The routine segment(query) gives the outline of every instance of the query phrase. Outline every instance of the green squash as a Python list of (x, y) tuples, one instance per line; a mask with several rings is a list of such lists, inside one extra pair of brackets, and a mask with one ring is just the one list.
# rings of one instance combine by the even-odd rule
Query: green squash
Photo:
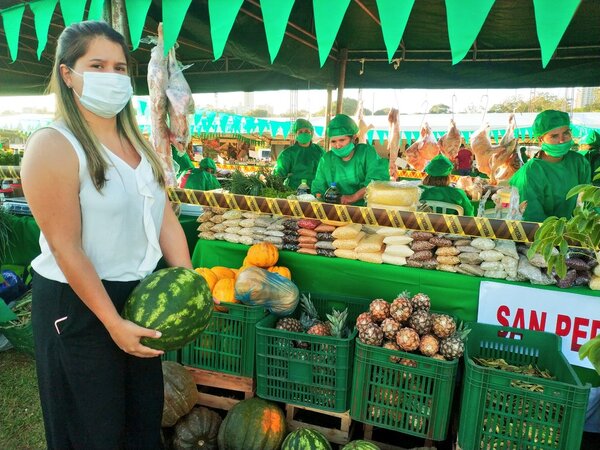
[(301, 428), (294, 431), (287, 436), (282, 445), (281, 450), (333, 450), (329, 442), (325, 436), (319, 432), (315, 430), (307, 428)]
[(381, 450), (380, 447), (371, 442), (363, 440), (357, 440), (350, 442), (343, 447), (342, 450)]
[(162, 368), (164, 383), (164, 401), (162, 421), (162, 427), (169, 427), (174, 425), (180, 418), (189, 413), (196, 403), (198, 393), (194, 378), (188, 370), (180, 364), (172, 361), (162, 361)]
[(227, 414), (219, 430), (218, 443), (220, 450), (278, 450), (286, 434), (286, 427), (285, 416), (279, 407), (275, 404), (259, 398), (251, 398), (242, 401), (235, 405)]
[(205, 407), (198, 406), (193, 408), (190, 413), (181, 418), (175, 425), (173, 444), (173, 450), (218, 450), (218, 442), (217, 444), (218, 433), (222, 420), (218, 413)]

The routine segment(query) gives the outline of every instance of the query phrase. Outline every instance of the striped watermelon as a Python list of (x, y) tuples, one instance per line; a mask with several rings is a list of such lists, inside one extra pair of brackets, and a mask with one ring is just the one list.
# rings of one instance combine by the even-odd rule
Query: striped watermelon
[(143, 279), (132, 292), (125, 305), (122, 313), (123, 317), (143, 327), (160, 331), (162, 334), (161, 338), (142, 338), (141, 343), (152, 348), (167, 351), (179, 349), (196, 338), (208, 326), (213, 310), (213, 304), (211, 292), (206, 282), (202, 276), (192, 270), (179, 267), (172, 267), (157, 271)]
[(319, 432), (315, 430), (307, 428), (299, 428), (288, 435), (283, 442), (280, 450), (333, 450), (329, 442), (325, 436)]
[(363, 440), (357, 440), (349, 443), (345, 445), (342, 449), (343, 450), (381, 450), (380, 447), (371, 442)]

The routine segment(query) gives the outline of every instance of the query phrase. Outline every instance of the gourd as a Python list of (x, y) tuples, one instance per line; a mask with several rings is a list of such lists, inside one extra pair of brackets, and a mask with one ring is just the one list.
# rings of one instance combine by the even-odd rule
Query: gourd
[(239, 273), (235, 285), (235, 298), (245, 304), (262, 306), (267, 309), (272, 313), (279, 316), (286, 316), (293, 313), (299, 301), (299, 292), (297, 287), (292, 281), (277, 273), (272, 273), (264, 269), (256, 267), (250, 267)]
[(195, 271), (203, 277), (207, 283), (212, 293), (212, 291), (219, 278), (217, 276), (211, 269), (207, 268), (196, 268)]
[(275, 450), (279, 448), (285, 436), (286, 430), (286, 424), (284, 415), (278, 405), (256, 397), (240, 401), (228, 412), (219, 430), (218, 443), (220, 450)]
[(198, 392), (193, 376), (185, 367), (178, 363), (171, 361), (162, 361), (162, 369), (164, 381), (164, 401), (161, 427), (168, 427), (173, 426), (180, 418), (189, 413), (196, 403)]
[[(213, 297), (221, 303), (241, 303), (236, 299), (235, 292), (235, 279), (225, 278), (218, 281), (215, 286), (213, 290)], [(218, 305), (215, 305), (215, 309), (218, 311), (226, 312), (229, 310)]]
[(235, 273), (229, 268), (221, 266), (215, 266), (210, 269), (215, 275), (216, 275), (219, 280), (226, 278), (234, 279), (235, 277)]
[(217, 438), (219, 429), (222, 422), (220, 415), (216, 412), (207, 408), (199, 406), (194, 408), (185, 416), (176, 423), (174, 430), (174, 436), (172, 445), (174, 450), (218, 450)]
[(248, 264), (263, 268), (267, 268), (276, 265), (279, 255), (277, 247), (269, 242), (263, 242), (252, 245), (249, 249), (246, 258)]
[(270, 272), (273, 273), (277, 273), (291, 280), (291, 272), (289, 268), (282, 266), (273, 266), (266, 269)]

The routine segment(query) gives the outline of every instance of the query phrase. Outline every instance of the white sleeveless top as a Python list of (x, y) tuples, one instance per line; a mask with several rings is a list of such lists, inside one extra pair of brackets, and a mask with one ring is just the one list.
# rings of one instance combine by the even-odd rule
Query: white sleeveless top
[[(106, 157), (109, 164), (106, 174), (107, 181), (100, 192), (96, 190), (89, 172), (85, 155), (81, 145), (70, 131), (61, 122), (50, 124), (50, 127), (60, 132), (69, 140), (79, 158), (79, 194), (81, 213), (82, 247), (102, 280), (115, 281), (127, 281), (140, 280), (152, 272), (162, 255), (159, 243), (159, 236), (166, 202), (165, 191), (155, 180), (150, 163), (142, 153), (139, 165), (134, 169), (112, 152), (104, 148)], [(41, 254), (31, 262), (33, 269), (46, 278), (66, 283), (67, 281), (56, 261), (42, 232), (40, 238)]]

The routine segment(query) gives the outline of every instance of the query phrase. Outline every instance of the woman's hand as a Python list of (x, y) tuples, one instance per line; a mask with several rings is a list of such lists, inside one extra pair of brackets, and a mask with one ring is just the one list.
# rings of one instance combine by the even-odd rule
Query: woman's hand
[(146, 358), (161, 356), (164, 352), (160, 350), (155, 350), (140, 343), (140, 339), (144, 337), (153, 338), (159, 338), (162, 334), (158, 331), (149, 329), (139, 326), (128, 320), (123, 319), (108, 330), (113, 340), (121, 350), (134, 356)]
[(354, 194), (352, 195), (342, 195), (340, 199), (341, 204), (346, 205), (354, 203), (356, 201), (354, 197), (355, 197)]

